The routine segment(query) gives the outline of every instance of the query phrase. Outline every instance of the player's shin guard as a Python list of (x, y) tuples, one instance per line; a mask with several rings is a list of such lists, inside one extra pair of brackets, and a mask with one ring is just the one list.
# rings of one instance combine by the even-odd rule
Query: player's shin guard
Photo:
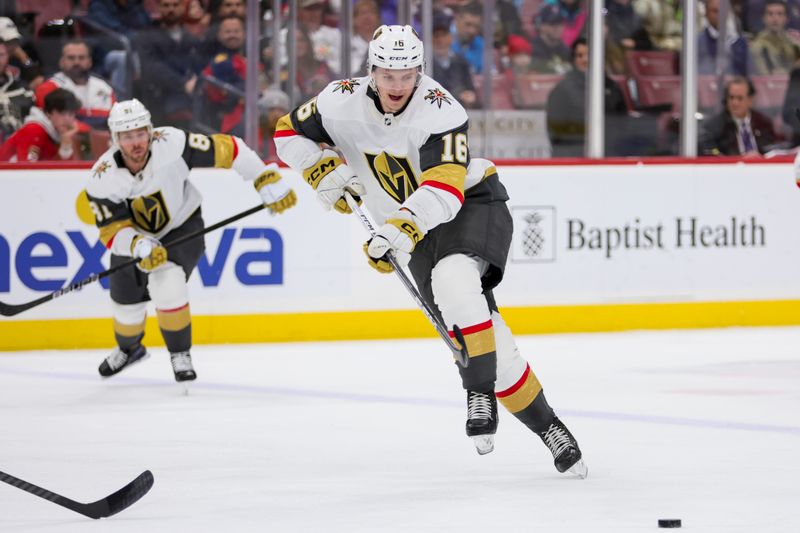
[(196, 379), (196, 374), (192, 365), (190, 352), (191, 344), (191, 315), (188, 303), (179, 308), (166, 310), (157, 309), (158, 319), (161, 332), (171, 356), (171, 361), (176, 381), (187, 381)]
[(109, 377), (118, 373), (127, 367), (148, 357), (149, 353), (141, 343), (144, 333), (146, 314), (146, 303), (130, 304), (126, 305), (113, 302), (114, 326), (114, 332), (118, 347), (102, 361), (98, 368), (99, 374), (104, 377)]
[(509, 329), (498, 312), (493, 312), (492, 317), (495, 326), (498, 360), (498, 377), (496, 387), (496, 395), (501, 404), (519, 420), (540, 437), (553, 455), (556, 468), (559, 472), (569, 471), (581, 477), (585, 477), (587, 470), (581, 458), (582, 454), (575, 439), (547, 402), (540, 382), (528, 364), (521, 356)]
[(156, 305), (159, 325), (166, 345), (171, 355), (171, 361), (176, 381), (186, 381), (196, 379), (196, 374), (192, 366), (190, 351), (192, 342), (191, 318), (185, 274), (182, 268), (169, 262), (167, 266), (150, 274), (148, 289)]

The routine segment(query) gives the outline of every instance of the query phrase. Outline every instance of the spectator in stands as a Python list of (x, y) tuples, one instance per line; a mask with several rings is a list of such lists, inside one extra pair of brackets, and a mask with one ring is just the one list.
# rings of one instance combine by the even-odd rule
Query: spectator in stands
[(7, 17), (0, 17), (0, 41), (4, 41), (7, 45), (7, 49), (9, 56), (9, 64), (13, 71), (15, 70), (15, 77), (19, 77), (29, 88), (33, 90), (44, 81), (41, 68), (32, 48), (22, 46), (22, 36), (13, 21)]
[(49, 160), (70, 160), (75, 158), (74, 142), (78, 129), (75, 113), (80, 107), (78, 100), (70, 91), (59, 88), (49, 93), (44, 99), (44, 110), (34, 106), (19, 130), (6, 140), (0, 148), (0, 161), (8, 161), (31, 162)]
[(433, 62), (433, 77), (447, 90), (458, 99), (465, 108), (473, 108), (480, 107), (475, 90), (469, 63), (463, 56), (452, 50), (453, 35), (450, 30), (452, 19), (442, 11), (435, 11), (433, 18), (432, 50)]
[(635, 0), (634, 9), (641, 19), (650, 41), (658, 49), (676, 51), (680, 51), (682, 47), (682, 31), (681, 12), (682, 0)]
[(202, 40), (205, 36), (211, 21), (211, 15), (205, 9), (201, 0), (188, 0), (186, 3), (186, 9), (183, 18), (183, 26), (186, 30), (197, 38)]
[(787, 19), (787, 11), (786, 4), (781, 0), (769, 0), (764, 4), (763, 20), (765, 29), (756, 36), (751, 45), (755, 73), (759, 75), (765, 75), (789, 73), (800, 60), (800, 48), (788, 35), (786, 31)]
[[(698, 38), (698, 74), (717, 74), (716, 64), (718, 49), (720, 0), (706, 0), (705, 9), (706, 27), (700, 34)], [(747, 76), (749, 71), (750, 54), (748, 44), (744, 38), (734, 33), (727, 33), (726, 53), (722, 55), (725, 61), (720, 73), (742, 76)], [(732, 27), (729, 31), (736, 28)]]
[(33, 93), (29, 90), (16, 78), (15, 73), (9, 65), (9, 53), (8, 46), (4, 41), (0, 41), (0, 142), (6, 139), (22, 125), (22, 120), (28, 113), (33, 103)]
[(204, 65), (202, 54), (202, 42), (187, 30), (183, 22), (183, 0), (159, 0), (159, 19), (152, 29), (142, 33), (137, 41), (137, 47), (142, 65), (141, 85), (143, 89), (140, 100), (154, 113), (153, 121), (157, 124), (171, 124), (182, 129), (189, 129), (192, 116), (193, 96), (199, 73)]
[(647, 50), (652, 49), (652, 45), (638, 13), (634, 9), (632, 0), (606, 0), (607, 9), (605, 20), (608, 30), (607, 37), (608, 41), (625, 50)]
[(85, 126), (81, 130), (87, 132), (89, 128), (107, 130), (107, 120), (111, 107), (116, 100), (114, 92), (110, 85), (102, 79), (89, 73), (92, 67), (91, 49), (85, 41), (77, 39), (66, 42), (62, 47), (59, 63), (60, 71), (38, 87), (36, 91), (36, 103), (39, 107), (43, 107), (45, 96), (57, 88), (63, 88), (68, 90), (76, 96), (81, 105), (76, 115), (78, 120)]
[[(751, 37), (756, 35), (764, 29), (764, 23), (763, 16), (765, 4), (768, 0), (732, 0), (732, 7), (735, 12), (739, 12), (738, 17), (742, 24), (743, 30), (748, 33)], [(785, 2), (788, 17), (787, 28), (791, 33), (796, 33), (800, 28), (800, 3), (795, 0)]]
[(313, 41), (306, 29), (298, 28), (296, 35), (296, 74), (295, 83), (299, 91), (300, 99), (304, 101), (317, 95), (329, 83), (339, 77), (326, 62), (319, 59), (314, 53)]
[(771, 119), (753, 108), (755, 89), (749, 78), (735, 77), (726, 83), (724, 91), (725, 110), (703, 123), (698, 142), (700, 155), (732, 155), (755, 156), (766, 153), (776, 141)]
[(264, 91), (258, 101), (259, 111), (259, 127), (261, 143), (261, 148), (260, 152), (262, 156), (269, 160), (279, 161), (274, 142), (274, 136), (278, 120), (289, 112), (291, 109), (289, 97), (286, 93), (275, 87), (271, 87)]
[(451, 47), (454, 52), (463, 56), (471, 66), (473, 73), (478, 74), (482, 73), (483, 67), (483, 54), (484, 44), (482, 34), (482, 18), (483, 6), (478, 2), (470, 2), (459, 7), (455, 16), (453, 42)]
[(512, 77), (524, 75), (534, 72), (533, 67), (532, 47), (527, 39), (519, 35), (509, 35), (507, 42), (507, 51), (509, 59), (509, 67), (508, 72), (512, 73)]
[(523, 35), (524, 33), (521, 18), (513, 0), (495, 0), (492, 12), (493, 13), (494, 41), (496, 47), (500, 43), (506, 43), (510, 35)]
[(351, 71), (353, 76), (359, 76), (366, 75), (366, 62), (369, 42), (372, 38), (373, 33), (381, 24), (380, 6), (377, 0), (356, 0), (353, 7), (353, 33), (351, 41)]
[[(554, 157), (582, 157), (584, 153), (585, 119), (586, 109), (585, 103), (587, 82), (586, 77), (589, 60), (589, 50), (585, 38), (577, 38), (572, 47), (573, 70), (567, 73), (562, 81), (555, 86), (548, 97), (546, 109), (548, 133)], [(606, 155), (612, 156), (621, 154), (622, 147), (618, 146), (620, 137), (617, 127), (620, 125), (618, 119), (626, 114), (627, 109), (622, 91), (613, 80), (605, 75), (605, 127)]]
[(310, 36), (313, 43), (313, 53), (318, 60), (324, 61), (333, 72), (340, 72), (341, 31), (324, 23), (327, 4), (326, 0), (299, 0), (299, 6), (297, 18), (298, 26), (304, 30)]
[(532, 70), (541, 73), (562, 74), (572, 69), (570, 58), (570, 50), (563, 42), (563, 36), (565, 20), (558, 6), (545, 5), (534, 19), (537, 31), (532, 43), (533, 50), (532, 55)]
[(231, 17), (237, 17), (244, 20), (246, 17), (246, 4), (245, 0), (222, 0), (215, 11), (215, 19), (218, 21)]
[(241, 122), (241, 117), (244, 110), (243, 96), (246, 71), (246, 61), (241, 52), (245, 37), (244, 21), (237, 17), (228, 17), (219, 22), (217, 38), (220, 51), (203, 70), (203, 74), (233, 87), (236, 91), (230, 91), (213, 83), (207, 82), (205, 87), (206, 105), (206, 110), (210, 116), (212, 128), (222, 132), (241, 136), (243, 132)]
[[(144, 7), (143, 0), (89, 0), (89, 7), (86, 19), (134, 42), (137, 31), (151, 27), (151, 19)], [(119, 98), (124, 100), (130, 97), (131, 72), (136, 78), (137, 64), (137, 58), (128, 56), (127, 52), (123, 49), (118, 39), (111, 38), (103, 33), (96, 32), (95, 56), (96, 64), (101, 64)]]
[(782, 117), (784, 125), (791, 129), (792, 134), (790, 141), (792, 146), (796, 146), (800, 145), (800, 116), (798, 116), (798, 109), (800, 109), (800, 67), (795, 67), (791, 73), (788, 86), (785, 95), (782, 111)]
[(546, 5), (551, 5), (558, 8), (564, 20), (564, 28), (561, 38), (568, 49), (570, 49), (575, 40), (583, 34), (586, 21), (587, 14), (585, 6), (585, 0), (546, 0)]

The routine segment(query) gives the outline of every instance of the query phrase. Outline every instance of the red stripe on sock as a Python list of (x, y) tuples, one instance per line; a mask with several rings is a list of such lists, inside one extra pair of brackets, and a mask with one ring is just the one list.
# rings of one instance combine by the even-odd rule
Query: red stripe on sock
[[(489, 329), (493, 327), (491, 319), (487, 321), (479, 324), (466, 327), (461, 329), (462, 334), (467, 335), (475, 333)], [(448, 331), (450, 337), (455, 339), (455, 335), (453, 331)]]
[(188, 307), (189, 303), (188, 302), (185, 304), (177, 308), (171, 309), (158, 309), (160, 312), (165, 313), (171, 313), (180, 311)]
[(513, 394), (517, 391), (522, 387), (531, 371), (529, 365), (526, 365), (526, 369), (521, 377), (516, 383), (506, 390), (495, 393), (498, 398), (507, 397)]

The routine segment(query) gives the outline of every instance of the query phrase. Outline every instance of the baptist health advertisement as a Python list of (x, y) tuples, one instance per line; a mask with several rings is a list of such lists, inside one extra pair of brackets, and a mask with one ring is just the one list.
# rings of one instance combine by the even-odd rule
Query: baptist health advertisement
[[(499, 174), (511, 197), (508, 206), (514, 219), (514, 236), (504, 281), (495, 292), (498, 305), (517, 333), (612, 330), (616, 329), (800, 323), (800, 246), (800, 190), (795, 184), (790, 162), (766, 164), (662, 164), (498, 166)], [(298, 206), (278, 216), (263, 211), (205, 235), (206, 251), (189, 282), (196, 342), (245, 342), (431, 336), (436, 334), (395, 276), (378, 274), (368, 266), (361, 248), (368, 236), (357, 217), (324, 211), (298, 173), (283, 169), (299, 196)], [(23, 170), (0, 170), (0, 302), (15, 304), (34, 300), (107, 268), (109, 255), (99, 241), (92, 214), (82, 192), (90, 170)], [(99, 281), (12, 317), (0, 317), (0, 349), (112, 345), (107, 279)], [(230, 170), (194, 170), (191, 179), (204, 195), (202, 214), (208, 226), (260, 203), (252, 186)]]

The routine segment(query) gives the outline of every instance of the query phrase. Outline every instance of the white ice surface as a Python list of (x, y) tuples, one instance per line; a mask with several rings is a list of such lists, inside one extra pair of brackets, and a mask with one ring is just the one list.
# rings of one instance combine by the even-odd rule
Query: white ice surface
[(566, 532), (618, 533), (656, 531), (658, 518), (682, 518), (683, 530), (697, 532), (800, 532), (800, 327), (521, 337), (517, 340), (544, 386), (548, 399), (579, 440), (590, 474), (585, 481), (558, 475), (543, 443), (503, 410), (494, 453), (479, 457), (463, 430), (465, 407), (457, 372), (438, 340), (194, 347), (193, 356), (199, 377), (186, 397), (174, 382), (165, 349), (154, 349), (152, 358), (106, 381), (95, 370), (105, 351), (0, 353), (0, 470), (86, 503), (110, 494), (147, 468), (155, 474), (155, 486), (140, 502), (110, 519), (93, 521), (0, 482), (0, 532), (215, 532)]

